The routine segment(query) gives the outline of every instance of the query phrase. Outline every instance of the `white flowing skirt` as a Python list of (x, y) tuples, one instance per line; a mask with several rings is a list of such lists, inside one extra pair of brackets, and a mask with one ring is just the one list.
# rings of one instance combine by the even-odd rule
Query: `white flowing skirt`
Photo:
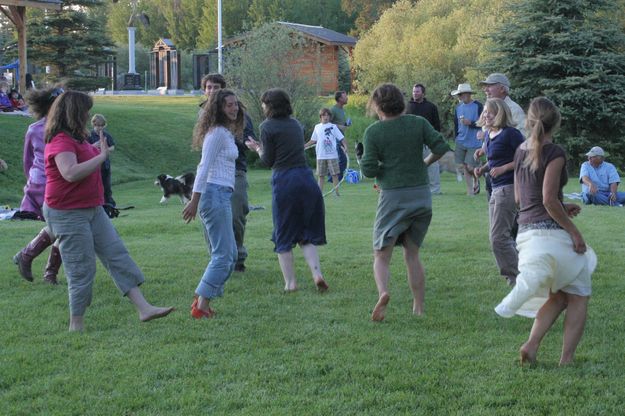
[(547, 300), (550, 292), (554, 293), (560, 291), (581, 296), (591, 296), (591, 275), (597, 266), (597, 258), (595, 253), (588, 245), (585, 254), (574, 253), (572, 239), (566, 231), (558, 229), (541, 229), (539, 230), (530, 230), (520, 233), (517, 238), (517, 247), (519, 254), (519, 262), (518, 267), (520, 272), (516, 280), (516, 285), (495, 309), (496, 313), (507, 318), (517, 315), (534, 318), (538, 311)]

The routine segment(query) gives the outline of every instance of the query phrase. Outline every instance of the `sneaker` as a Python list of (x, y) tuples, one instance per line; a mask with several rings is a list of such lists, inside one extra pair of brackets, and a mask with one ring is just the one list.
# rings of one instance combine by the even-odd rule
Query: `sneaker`
[(246, 268), (244, 264), (236, 264), (234, 270), (234, 272), (238, 272), (242, 273), (246, 271), (245, 270)]
[(514, 287), (516, 283), (516, 277), (507, 277), (505, 278), (509, 287)]

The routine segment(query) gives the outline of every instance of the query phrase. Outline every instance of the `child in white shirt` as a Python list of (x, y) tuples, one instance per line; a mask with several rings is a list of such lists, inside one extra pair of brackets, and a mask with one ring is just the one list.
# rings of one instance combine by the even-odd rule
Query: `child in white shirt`
[(338, 185), (338, 176), (340, 173), (338, 152), (335, 144), (339, 142), (344, 151), (348, 152), (343, 140), (344, 136), (337, 126), (331, 123), (332, 113), (328, 108), (322, 108), (319, 113), (321, 122), (315, 126), (310, 141), (305, 144), (306, 147), (316, 144), (316, 151), (318, 183), (321, 190), (323, 193), (323, 185), (329, 172), (331, 176), (336, 196), (339, 196)]

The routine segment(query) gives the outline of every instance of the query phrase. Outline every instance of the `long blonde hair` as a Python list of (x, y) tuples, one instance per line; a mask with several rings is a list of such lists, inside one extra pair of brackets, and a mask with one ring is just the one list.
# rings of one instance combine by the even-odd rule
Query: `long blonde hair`
[(227, 97), (232, 96), (237, 97), (233, 91), (226, 89), (220, 89), (212, 94), (205, 104), (198, 120), (194, 128), (192, 146), (194, 150), (201, 150), (203, 143), (206, 133), (213, 128), (218, 126), (222, 126), (230, 130), (235, 137), (242, 137), (245, 120), (244, 115), (245, 108), (241, 102), (238, 102), (239, 110), (235, 121), (231, 121), (224, 112), (224, 108)]
[(560, 112), (554, 103), (546, 97), (537, 97), (532, 100), (529, 107), (526, 122), (526, 127), (529, 132), (529, 136), (527, 140), (527, 146), (528, 152), (523, 162), (523, 167), (529, 167), (532, 172), (536, 171), (539, 167), (541, 159), (543, 146), (547, 135), (552, 135), (558, 130), (561, 120)]

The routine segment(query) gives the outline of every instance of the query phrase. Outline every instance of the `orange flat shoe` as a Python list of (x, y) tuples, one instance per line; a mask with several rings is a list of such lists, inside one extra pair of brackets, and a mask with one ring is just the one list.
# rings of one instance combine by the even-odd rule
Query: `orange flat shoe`
[(197, 307), (198, 300), (195, 298), (191, 306), (191, 316), (195, 319), (200, 319), (205, 318), (210, 319), (214, 317), (215, 315), (215, 311), (209, 307), (208, 311), (205, 311)]

